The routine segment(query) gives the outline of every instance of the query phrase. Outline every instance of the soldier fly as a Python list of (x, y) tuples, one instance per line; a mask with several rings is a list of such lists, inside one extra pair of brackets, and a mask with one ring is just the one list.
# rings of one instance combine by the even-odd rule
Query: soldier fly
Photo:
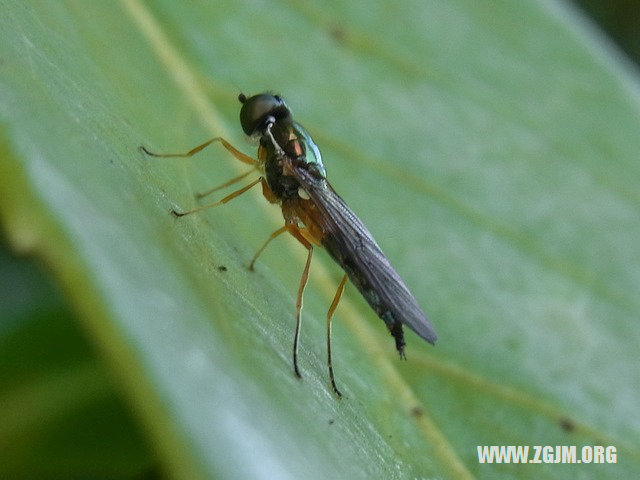
[(287, 231), (307, 249), (307, 258), (299, 284), (296, 303), (296, 324), (293, 349), (293, 363), (296, 376), (301, 377), (297, 361), (303, 294), (308, 278), (314, 246), (324, 247), (345, 272), (327, 313), (327, 360), (331, 385), (337, 396), (342, 396), (335, 383), (331, 355), (331, 320), (345, 286), (348, 277), (380, 318), (384, 321), (395, 341), (396, 349), (404, 359), (404, 344), (403, 323), (429, 343), (435, 344), (436, 336), (433, 327), (400, 277), (390, 264), (368, 230), (327, 181), (326, 171), (318, 148), (307, 131), (298, 123), (293, 120), (291, 111), (279, 95), (263, 93), (248, 98), (241, 93), (238, 98), (242, 105), (240, 112), (240, 124), (246, 135), (259, 139), (257, 160), (240, 152), (222, 137), (213, 138), (185, 153), (171, 154), (158, 154), (141, 147), (146, 154), (156, 157), (190, 157), (215, 142), (219, 142), (238, 160), (253, 167), (249, 171), (199, 195), (200, 198), (236, 183), (257, 171), (258, 178), (216, 202), (186, 211), (171, 210), (175, 216), (179, 217), (226, 203), (259, 183), (268, 202), (280, 205), (286, 224), (271, 234), (252, 259), (249, 268), (253, 269), (256, 260), (270, 242)]

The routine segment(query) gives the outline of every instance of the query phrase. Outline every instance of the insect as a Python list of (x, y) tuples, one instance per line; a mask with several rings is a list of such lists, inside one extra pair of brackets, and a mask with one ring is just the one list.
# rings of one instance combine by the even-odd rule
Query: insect
[(240, 124), (246, 135), (259, 138), (257, 159), (243, 154), (222, 137), (213, 138), (185, 153), (159, 154), (140, 147), (146, 154), (156, 157), (191, 157), (214, 142), (219, 142), (238, 160), (251, 166), (251, 170), (199, 195), (200, 198), (241, 181), (257, 170), (258, 178), (214, 203), (201, 206), (188, 211), (171, 211), (178, 217), (227, 203), (256, 185), (261, 183), (263, 194), (269, 202), (280, 205), (286, 224), (271, 234), (252, 259), (249, 268), (253, 269), (256, 260), (270, 242), (287, 231), (307, 249), (307, 258), (299, 284), (296, 302), (296, 324), (293, 349), (293, 362), (295, 374), (301, 377), (298, 365), (298, 352), (303, 294), (308, 278), (314, 246), (323, 246), (345, 272), (327, 313), (327, 361), (332, 389), (339, 398), (341, 394), (336, 385), (331, 358), (331, 320), (348, 278), (357, 288), (372, 308), (385, 323), (394, 339), (397, 351), (404, 358), (404, 342), (403, 323), (429, 343), (435, 344), (436, 336), (433, 327), (400, 277), (390, 264), (366, 227), (329, 184), (320, 151), (307, 131), (298, 123), (293, 120), (291, 111), (280, 96), (269, 93), (262, 93), (248, 98), (241, 93), (238, 98), (242, 105), (240, 112)]

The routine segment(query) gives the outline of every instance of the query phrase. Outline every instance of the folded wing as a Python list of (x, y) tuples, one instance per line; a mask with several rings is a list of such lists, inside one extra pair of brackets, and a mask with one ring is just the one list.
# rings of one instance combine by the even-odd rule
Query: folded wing
[(292, 167), (293, 175), (300, 183), (320, 213), (324, 236), (322, 240), (323, 245), (334, 259), (345, 271), (350, 279), (378, 315), (385, 323), (396, 339), (396, 345), (401, 354), (404, 344), (402, 333), (402, 324), (406, 325), (428, 342), (433, 344), (437, 337), (430, 322), (405, 284), (384, 255), (366, 227), (324, 178), (320, 178), (302, 165)]

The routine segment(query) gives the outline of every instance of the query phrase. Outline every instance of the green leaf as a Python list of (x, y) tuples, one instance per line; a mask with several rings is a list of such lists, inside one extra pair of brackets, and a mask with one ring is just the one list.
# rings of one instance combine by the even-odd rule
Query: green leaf
[[(640, 99), (637, 76), (574, 11), (553, 2), (332, 2), (321, 7), (305, 2), (225, 2), (189, 4), (124, 0), (117, 2), (0, 2), (0, 215), (12, 248), (38, 257), (50, 269), (136, 418), (163, 469), (174, 478), (541, 478), (587, 477), (632, 478), (640, 473), (640, 379), (638, 375), (640, 227), (639, 204)], [(304, 381), (296, 381), (291, 363), (296, 288), (306, 252), (291, 239), (279, 239), (263, 254), (254, 273), (245, 267), (257, 248), (283, 222), (279, 210), (253, 191), (222, 207), (176, 220), (168, 211), (195, 206), (194, 195), (241, 173), (242, 166), (216, 145), (190, 159), (152, 159), (139, 152), (140, 144), (156, 151), (184, 151), (218, 134), (252, 155), (256, 148), (243, 140), (237, 119), (239, 87), (248, 94), (270, 89), (279, 91), (321, 147), (331, 183), (365, 222), (429, 315), (440, 337), (435, 349), (408, 332), (407, 362), (398, 359), (388, 331), (351, 286), (335, 314), (333, 350), (338, 384), (347, 397), (338, 401), (330, 390), (325, 364), (325, 313), (341, 275), (323, 252), (316, 253), (306, 294), (300, 360)], [(576, 445), (579, 459), (582, 446), (616, 446), (617, 464), (478, 464), (477, 445)], [(150, 464), (142, 451), (130, 465)], [(0, 447), (10, 446), (13, 438), (0, 436)], [(83, 381), (68, 387), (82, 394)]]

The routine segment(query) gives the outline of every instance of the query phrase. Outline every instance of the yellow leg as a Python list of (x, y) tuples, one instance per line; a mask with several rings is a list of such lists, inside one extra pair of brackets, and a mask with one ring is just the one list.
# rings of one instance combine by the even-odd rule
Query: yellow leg
[(248, 190), (252, 187), (261, 182), (262, 177), (259, 178), (242, 188), (238, 190), (233, 192), (217, 202), (201, 206), (188, 211), (180, 212), (175, 210), (171, 210), (171, 212), (174, 216), (179, 217), (190, 214), (209, 208), (215, 207), (224, 204), (242, 194)]
[(273, 232), (263, 245), (259, 249), (254, 256), (249, 266), (249, 270), (254, 270), (254, 266), (255, 262), (259, 256), (264, 250), (271, 241), (286, 231), (287, 231), (286, 225)]
[(222, 137), (216, 137), (209, 140), (185, 153), (176, 153), (160, 154), (151, 152), (143, 146), (139, 148), (148, 155), (155, 157), (165, 158), (172, 157), (184, 158), (193, 156), (211, 144), (217, 141), (221, 143), (233, 156), (242, 162), (252, 165), (257, 165), (260, 163), (251, 157), (239, 151), (232, 145)]
[(205, 192), (195, 194), (197, 198), (200, 199), (213, 193), (217, 191), (227, 187), (243, 179), (256, 170), (253, 169), (228, 181), (224, 183)]
[(336, 385), (333, 372), (331, 350), (331, 320), (337, 306), (342, 295), (347, 279), (346, 273), (341, 280), (327, 314), (327, 342), (328, 362), (329, 374), (332, 387), (335, 393), (340, 397), (342, 396)]
[(295, 238), (307, 248), (308, 252), (306, 263), (300, 280), (297, 296), (296, 305), (296, 326), (294, 339), (293, 354), (294, 371), (297, 377), (301, 378), (297, 362), (301, 320), (301, 312), (303, 304), (303, 293), (308, 280), (309, 272), (313, 250), (312, 244), (304, 238), (297, 227), (291, 224), (286, 224), (285, 227)]

